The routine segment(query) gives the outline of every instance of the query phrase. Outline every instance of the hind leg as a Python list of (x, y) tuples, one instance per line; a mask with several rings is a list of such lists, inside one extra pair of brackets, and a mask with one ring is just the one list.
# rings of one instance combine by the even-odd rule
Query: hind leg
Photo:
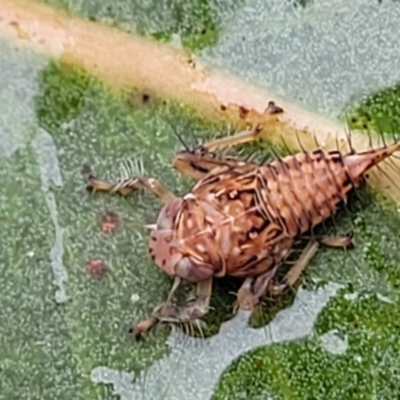
[(306, 247), (302, 252), (299, 258), (285, 276), (282, 283), (278, 285), (271, 285), (272, 280), (281, 264), (277, 264), (274, 268), (256, 277), (247, 278), (237, 293), (237, 305), (241, 308), (247, 310), (253, 310), (260, 302), (266, 293), (278, 294), (284, 291), (288, 286), (292, 286), (297, 280), (317, 251), (318, 249), (318, 244), (315, 240), (310, 240)]
[(353, 233), (351, 232), (343, 236), (326, 236), (318, 241), (311, 239), (302, 252), (299, 258), (285, 276), (282, 282), (278, 285), (272, 285), (268, 288), (268, 292), (274, 295), (281, 294), (285, 289), (294, 285), (308, 265), (318, 249), (318, 244), (321, 243), (329, 247), (349, 249), (354, 247), (353, 238)]
[(353, 248), (353, 234), (349, 233), (348, 235), (335, 237), (327, 237), (323, 238), (319, 241), (313, 239), (309, 241), (307, 245), (303, 250), (300, 256), (287, 273), (280, 284), (272, 284), (272, 280), (279, 266), (274, 267), (272, 270), (253, 278), (247, 278), (238, 292), (237, 297), (237, 303), (240, 308), (250, 310), (256, 307), (259, 303), (262, 297), (267, 293), (278, 295), (288, 288), (293, 286), (297, 281), (318, 250), (319, 242), (330, 247), (341, 248)]

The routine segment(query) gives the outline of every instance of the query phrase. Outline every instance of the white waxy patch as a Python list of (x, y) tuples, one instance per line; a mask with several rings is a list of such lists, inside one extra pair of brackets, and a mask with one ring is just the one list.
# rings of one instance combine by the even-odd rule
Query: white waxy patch
[(185, 200), (196, 200), (196, 196), (192, 193), (188, 193), (182, 198)]
[(229, 229), (223, 229), (221, 232), (222, 236), (221, 245), (221, 249), (224, 255), (227, 255), (231, 253), (231, 242), (229, 233)]
[(331, 330), (320, 337), (320, 342), (323, 348), (328, 352), (334, 355), (342, 355), (347, 351), (348, 347), (348, 342), (347, 337), (341, 338), (335, 330)]
[(219, 191), (215, 193), (215, 197), (219, 197), (224, 194), (226, 193), (226, 189), (224, 188)]
[(50, 261), (54, 279), (53, 282), (58, 288), (55, 294), (55, 299), (57, 303), (64, 303), (70, 299), (66, 292), (66, 283), (68, 279), (68, 272), (63, 263), (64, 248), (63, 239), (64, 229), (59, 225), (57, 205), (54, 194), (50, 188), (53, 185), (61, 187), (63, 183), (57, 156), (57, 151), (52, 136), (41, 128), (31, 144), (36, 154), (41, 177), (43, 191), (46, 204), (49, 210), (50, 216), (54, 226), (55, 234), (54, 243), (50, 251)]
[(263, 199), (266, 199), (268, 194), (266, 189), (261, 189), (261, 194)]
[(289, 249), (282, 249), (280, 252), (280, 256), (281, 258), (285, 258), (285, 257), (289, 251)]
[(193, 219), (191, 217), (187, 219), (186, 224), (187, 229), (192, 229), (194, 225)]
[(249, 237), (251, 240), (255, 240), (258, 236), (258, 233), (254, 231), (253, 232), (249, 232)]
[(229, 192), (228, 196), (232, 199), (234, 199), (238, 194), (237, 190), (232, 190), (234, 191)]
[(215, 197), (216, 196), (212, 193), (208, 193), (206, 197), (207, 202), (212, 203), (214, 201)]
[(206, 253), (207, 252), (205, 246), (203, 244), (199, 243), (196, 246), (196, 248), (199, 252), (204, 253)]
[(240, 248), (236, 246), (236, 248), (235, 246), (232, 250), (232, 254), (233, 256), (237, 256), (241, 253), (241, 249)]

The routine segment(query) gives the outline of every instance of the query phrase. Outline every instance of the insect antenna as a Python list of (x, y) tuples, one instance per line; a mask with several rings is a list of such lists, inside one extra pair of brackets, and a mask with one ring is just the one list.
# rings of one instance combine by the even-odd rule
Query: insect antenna
[(191, 150), (187, 144), (186, 143), (181, 136), (174, 127), (173, 128), (171, 124), (171, 126), (175, 135), (178, 139), (179, 141), (183, 146), (186, 151), (190, 152)]
[[(185, 142), (183, 138), (178, 132), (171, 120), (167, 117), (165, 117), (166, 122), (167, 121), (171, 128), (174, 134), (182, 145), (186, 151), (190, 152), (192, 151), (188, 144)], [(195, 142), (196, 143), (197, 143), (197, 139), (194, 135), (192, 130), (190, 129), (189, 128), (189, 132), (193, 138)], [(185, 130), (188, 125), (186, 123)]]

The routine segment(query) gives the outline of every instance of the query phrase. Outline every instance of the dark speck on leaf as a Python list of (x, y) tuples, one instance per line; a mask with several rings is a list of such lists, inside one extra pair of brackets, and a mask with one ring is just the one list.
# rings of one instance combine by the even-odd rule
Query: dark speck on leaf
[(84, 175), (89, 175), (91, 173), (91, 169), (90, 165), (86, 164), (84, 164), (81, 169), (81, 174)]
[(246, 108), (242, 106), (240, 106), (239, 109), (239, 116), (242, 120), (243, 119), (246, 117), (249, 112), (250, 111)]

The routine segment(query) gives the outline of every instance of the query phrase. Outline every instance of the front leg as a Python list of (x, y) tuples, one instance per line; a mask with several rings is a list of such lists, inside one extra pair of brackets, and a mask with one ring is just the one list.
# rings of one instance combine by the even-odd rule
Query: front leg
[(101, 191), (111, 193), (118, 193), (124, 196), (129, 195), (138, 190), (146, 190), (156, 196), (163, 204), (167, 204), (176, 198), (174, 194), (161, 184), (157, 179), (153, 178), (125, 177), (115, 183), (111, 183), (96, 177), (91, 174), (88, 177), (87, 189), (94, 192)]
[[(131, 330), (137, 340), (142, 338), (145, 333), (157, 322), (166, 323), (182, 324), (193, 323), (199, 325), (201, 319), (209, 310), (210, 300), (212, 292), (212, 278), (207, 279), (197, 283), (195, 289), (195, 300), (183, 306), (174, 305), (168, 300), (155, 308), (150, 318), (138, 322)], [(169, 299), (171, 296), (171, 292), (168, 297)]]
[[(155, 311), (161, 306), (158, 306), (153, 312), (151, 316), (148, 318), (140, 321), (128, 331), (134, 336), (136, 340), (142, 339), (145, 333), (151, 329), (151, 328), (158, 320), (157, 316), (155, 315)], [(162, 305), (174, 307), (171, 302), (174, 294), (180, 285), (182, 280), (179, 276), (175, 277), (171, 288), (166, 300)]]

